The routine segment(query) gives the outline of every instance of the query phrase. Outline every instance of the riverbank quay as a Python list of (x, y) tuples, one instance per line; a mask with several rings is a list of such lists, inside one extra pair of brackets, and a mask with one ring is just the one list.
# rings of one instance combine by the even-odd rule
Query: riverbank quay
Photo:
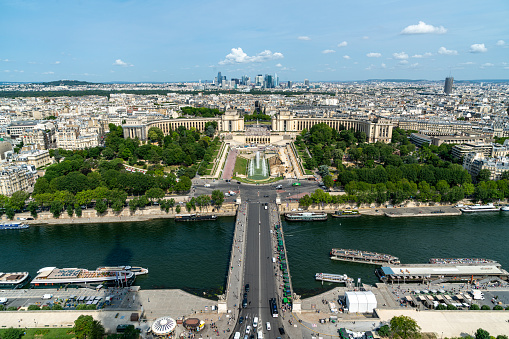
[[(3, 311), (0, 320), (0, 327), (5, 328), (11, 327), (18, 328), (72, 328), (76, 319), (81, 315), (90, 315), (95, 319), (100, 321), (108, 333), (115, 333), (118, 325), (132, 325), (142, 330), (142, 337), (147, 338), (146, 331), (158, 317), (169, 316), (178, 321), (188, 318), (196, 318), (205, 321), (205, 327), (200, 333), (200, 337), (205, 338), (217, 337), (226, 338), (229, 329), (234, 327), (234, 320), (227, 315), (217, 313), (217, 301), (193, 295), (178, 289), (164, 290), (140, 290), (135, 286), (130, 288), (116, 289), (112, 288), (99, 290), (86, 288), (74, 289), (39, 289), (17, 290), (0, 290), (0, 297), (7, 298), (7, 307), (19, 307), (19, 311)], [(26, 308), (30, 305), (50, 304), (58, 300), (65, 300), (72, 297), (77, 298), (81, 296), (102, 297), (104, 301), (108, 295), (111, 299), (111, 304), (100, 310), (49, 310), (27, 311)], [(176, 334), (188, 333), (180, 323), (176, 329)], [(140, 317), (138, 321), (130, 321), (132, 313), (137, 313)], [(41, 299), (46, 294), (52, 294), (52, 299)]]
[[(372, 206), (368, 207), (364, 206), (357, 207), (355, 204), (333, 205), (329, 205), (317, 206), (313, 205), (303, 211), (310, 212), (324, 212), (329, 214), (333, 214), (339, 210), (350, 210), (354, 209), (359, 211), (361, 215), (379, 216), (396, 217), (426, 217), (455, 216), (460, 215), (463, 213), (452, 205), (441, 205), (429, 206), (421, 204), (417, 205), (411, 202), (403, 206), (396, 206), (389, 208), (382, 206)], [(290, 212), (300, 211), (301, 207), (298, 202), (287, 202), (281, 204), (279, 210), (280, 215)]]
[(410, 207), (392, 208), (388, 208), (382, 209), (383, 213), (388, 217), (394, 218), (399, 217), (431, 217), (454, 216), (462, 215), (461, 211), (451, 206), (429, 206), (427, 207)]
[[(484, 311), (462, 310), (451, 310), (443, 311), (426, 309), (422, 303), (415, 308), (404, 302), (406, 296), (410, 295), (413, 297), (431, 295), (433, 289), (440, 290), (437, 294), (453, 296), (461, 293), (466, 294), (477, 286), (466, 283), (445, 283), (438, 286), (426, 284), (390, 284), (378, 283), (374, 286), (363, 284), (361, 289), (373, 292), (377, 300), (377, 307), (374, 313), (366, 313), (368, 314), (332, 312), (329, 304), (333, 302), (338, 309), (344, 306), (344, 297), (346, 291), (360, 290), (360, 288), (351, 288), (343, 286), (335, 287), (328, 291), (312, 297), (302, 299), (302, 313), (292, 313), (291, 318), (294, 324), (299, 327), (304, 338), (312, 336), (338, 337), (338, 329), (343, 327), (352, 331), (371, 331), (389, 322), (395, 316), (405, 315), (415, 319), (424, 333), (434, 333), (438, 337), (460, 337), (468, 334), (473, 335), (478, 328), (482, 328), (495, 335), (509, 333), (509, 325), (507, 311), (488, 310)], [(495, 283), (480, 285), (486, 299), (472, 301), (480, 306), (486, 305), (493, 307), (493, 300), (501, 302), (503, 307), (509, 305), (509, 288)], [(425, 290), (429, 289), (428, 294), (424, 294)]]
[[(161, 210), (158, 206), (150, 206), (137, 210), (133, 213), (127, 208), (118, 213), (115, 212), (110, 209), (100, 216), (95, 209), (83, 209), (81, 217), (74, 216), (70, 217), (65, 211), (61, 214), (59, 218), (54, 218), (52, 214), (48, 212), (39, 213), (37, 219), (33, 220), (22, 220), (31, 217), (30, 213), (26, 212), (17, 214), (14, 220), (18, 222), (21, 221), (30, 225), (59, 224), (77, 224), (100, 223), (129, 222), (140, 222), (155, 219), (174, 219), (177, 214), (175, 211), (166, 212)], [(237, 206), (233, 203), (229, 203), (224, 205), (217, 211), (209, 211), (205, 209), (202, 211), (195, 211), (189, 212), (201, 215), (236, 216)], [(10, 221), (4, 215), (0, 220), (4, 222)], [(185, 210), (180, 213), (188, 213)]]

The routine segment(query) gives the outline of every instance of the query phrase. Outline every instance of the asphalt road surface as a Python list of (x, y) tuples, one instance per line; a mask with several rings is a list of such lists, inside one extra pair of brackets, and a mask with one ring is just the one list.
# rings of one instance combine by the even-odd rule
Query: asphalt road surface
[[(274, 202), (279, 193), (282, 202), (288, 201), (289, 197), (304, 193), (312, 193), (319, 188), (318, 182), (314, 181), (300, 180), (301, 186), (292, 186), (292, 184), (298, 180), (283, 180), (270, 184), (263, 185), (239, 184), (234, 180), (227, 182), (223, 180), (214, 180), (193, 179), (193, 187), (189, 195), (196, 197), (203, 194), (211, 195), (213, 190), (219, 190), (224, 193), (231, 191), (236, 192), (236, 195), (231, 197), (225, 197), (225, 202), (235, 202), (240, 193), (243, 202)], [(282, 189), (276, 189), (277, 185), (282, 185)], [(211, 187), (204, 187), (205, 183)]]
[[(248, 306), (244, 308), (240, 304), (240, 312), (239, 317), (245, 318), (242, 324), (237, 323), (233, 334), (240, 331), (242, 339), (247, 334), (257, 336), (258, 331), (263, 331), (263, 338), (276, 338), (280, 336), (278, 329), (281, 325), (281, 318), (276, 318), (272, 317), (269, 307), (269, 298), (277, 298), (274, 264), (272, 263), (273, 251), (271, 240), (270, 226), (269, 221), (269, 210), (264, 207), (265, 203), (250, 203), (248, 207), (248, 218), (246, 248), (246, 256), (244, 264), (244, 289), (243, 293), (247, 293)], [(253, 323), (254, 317), (259, 317), (257, 329), (253, 329)], [(245, 285), (249, 283), (249, 292), (245, 292)], [(266, 322), (270, 322), (271, 330), (267, 330)], [(251, 326), (251, 331), (246, 333), (247, 326)]]

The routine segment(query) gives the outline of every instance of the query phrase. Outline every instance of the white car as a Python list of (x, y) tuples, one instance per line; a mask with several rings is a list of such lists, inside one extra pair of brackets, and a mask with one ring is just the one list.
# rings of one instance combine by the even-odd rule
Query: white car
[(211, 187), (211, 185), (209, 184), (204, 184), (204, 187)]
[(253, 322), (253, 328), (257, 328), (258, 324), (258, 319), (259, 321), (258, 317), (254, 317)]
[(270, 322), (266, 322), (266, 328), (269, 332), (271, 329), (271, 327)]
[(249, 334), (251, 331), (251, 326), (247, 326), (246, 330), (246, 334)]

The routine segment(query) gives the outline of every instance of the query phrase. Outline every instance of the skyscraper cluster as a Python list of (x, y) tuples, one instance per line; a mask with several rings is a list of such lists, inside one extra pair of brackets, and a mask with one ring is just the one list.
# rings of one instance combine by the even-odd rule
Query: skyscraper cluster
[[(237, 85), (242, 85), (247, 86), (253, 84), (260, 87), (267, 88), (276, 88), (280, 86), (279, 78), (277, 74), (264, 74), (266, 75), (258, 74), (254, 79), (254, 83), (251, 82), (251, 78), (249, 76), (245, 75), (240, 78), (233, 78), (228, 81), (225, 75), (224, 77), (220, 71), (217, 76), (214, 80), (214, 84), (219, 87), (223, 87)], [(283, 86), (285, 86), (291, 82), (283, 83)]]

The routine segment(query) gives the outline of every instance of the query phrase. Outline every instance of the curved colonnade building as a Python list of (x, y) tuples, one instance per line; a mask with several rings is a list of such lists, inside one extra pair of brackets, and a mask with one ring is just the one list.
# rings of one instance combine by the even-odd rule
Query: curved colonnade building
[(356, 131), (364, 131), (367, 137), (367, 142), (372, 143), (380, 141), (386, 143), (391, 142), (393, 125), (389, 120), (381, 119), (377, 118), (373, 120), (353, 118), (315, 117), (297, 117), (289, 111), (280, 111), (274, 115), (271, 123), (272, 131), (266, 135), (253, 135), (246, 134), (243, 117), (234, 109), (228, 109), (223, 116), (211, 118), (185, 118), (154, 120), (142, 125), (123, 125), (124, 137), (129, 138), (133, 138), (137, 137), (141, 140), (147, 140), (148, 130), (152, 127), (157, 127), (161, 129), (165, 135), (183, 126), (187, 129), (195, 128), (201, 132), (205, 131), (206, 122), (215, 121), (218, 125), (218, 132), (222, 134), (226, 140), (234, 140), (240, 143), (246, 143), (267, 144), (281, 142), (287, 143), (294, 139), (295, 135), (305, 129), (309, 130), (316, 124), (324, 123), (336, 130), (342, 129), (342, 127)]

